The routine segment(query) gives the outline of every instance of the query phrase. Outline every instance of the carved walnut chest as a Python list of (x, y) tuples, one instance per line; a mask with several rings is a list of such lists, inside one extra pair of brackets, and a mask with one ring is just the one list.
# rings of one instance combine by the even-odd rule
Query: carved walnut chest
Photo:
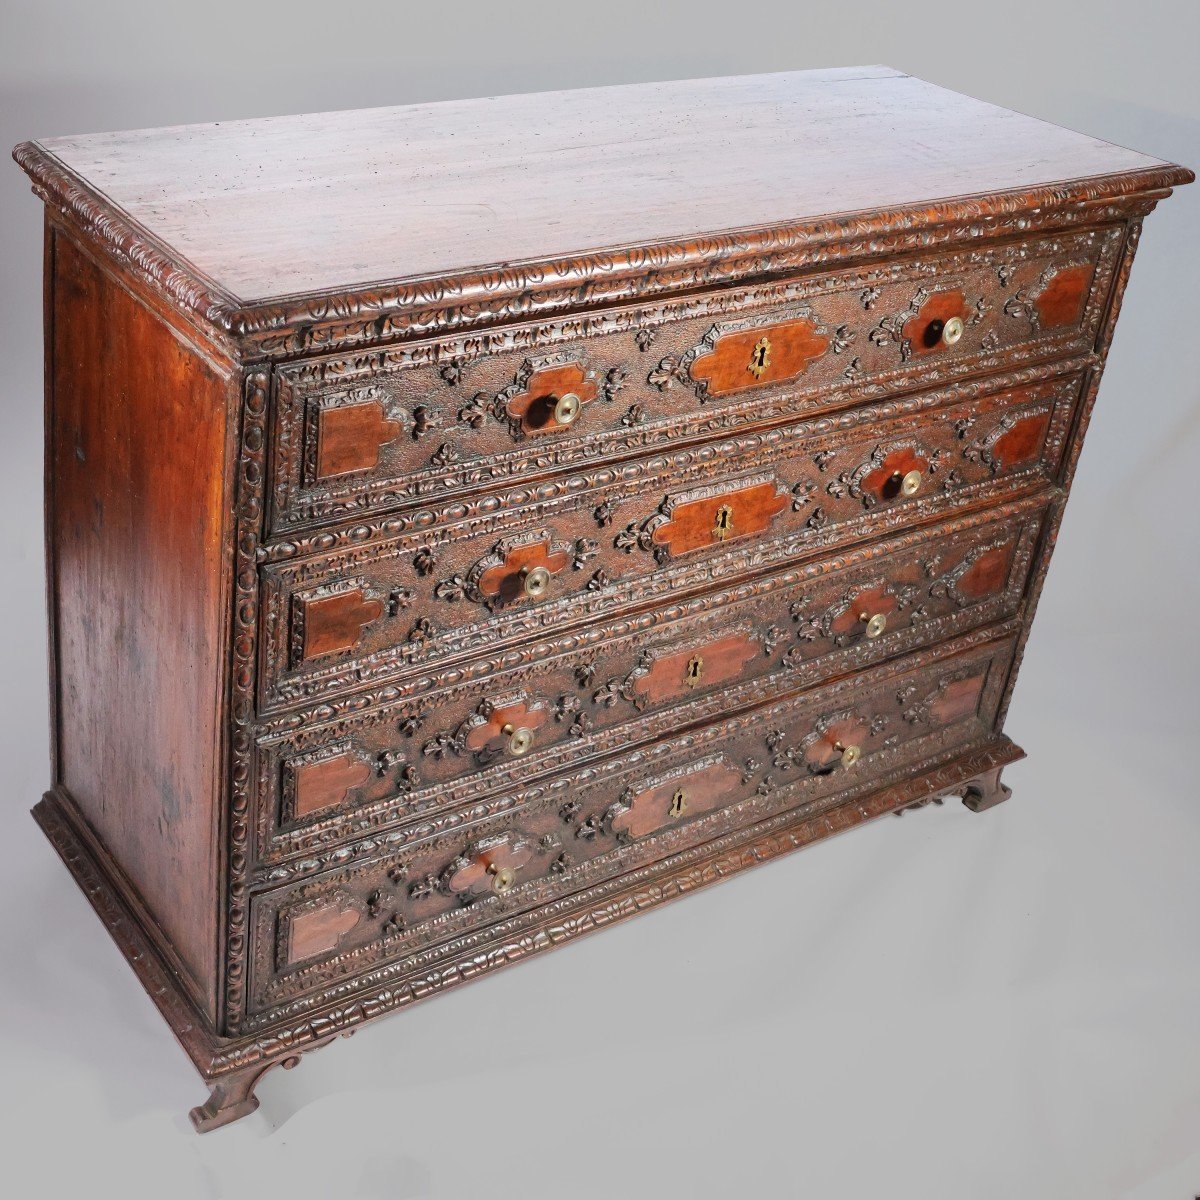
[(1022, 754), (1001, 729), (1145, 215), (1192, 172), (877, 67), (592, 90), (48, 140), (15, 149), (45, 206), (46, 500), (53, 711), (53, 786), (34, 813), (213, 1092), (191, 1116), (205, 1130), (250, 1112), (261, 1073), (372, 1019), (876, 816), (958, 793), (977, 812), (1005, 798), (1000, 771)]

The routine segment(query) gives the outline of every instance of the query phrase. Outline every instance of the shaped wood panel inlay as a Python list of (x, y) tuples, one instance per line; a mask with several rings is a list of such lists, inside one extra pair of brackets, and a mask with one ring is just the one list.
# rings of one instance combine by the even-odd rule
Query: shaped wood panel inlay
[(1040, 455), (1049, 429), (1051, 414), (1049, 410), (1041, 410), (1021, 416), (1006, 415), (988, 434), (975, 442), (963, 452), (966, 459), (982, 461), (995, 473), (1031, 461)]
[(400, 422), (385, 418), (382, 403), (377, 400), (362, 403), (319, 409), (316, 422), (315, 476), (321, 480), (374, 469), (378, 466), (380, 448), (394, 440), (401, 431)]
[(801, 318), (793, 321), (769, 325), (755, 325), (736, 331), (726, 331), (718, 324), (709, 335), (703, 349), (696, 352), (690, 367), (690, 377), (710, 396), (717, 397), (796, 379), (829, 349), (830, 340), (811, 319)]
[(932, 293), (904, 323), (901, 335), (907, 356), (922, 356), (946, 347), (942, 341), (942, 332), (946, 322), (955, 316), (967, 321), (969, 314), (966, 297), (962, 291), (957, 289)]
[(1007, 584), (1016, 548), (1016, 541), (1008, 541), (1001, 545), (991, 547), (969, 556), (955, 574), (953, 592), (964, 601), (969, 601), (1000, 592)]
[(361, 587), (354, 587), (328, 595), (295, 597), (295, 620), (299, 658), (304, 661), (330, 654), (351, 650), (357, 646), (366, 627), (382, 616), (384, 609), (383, 601), (366, 596)]
[(761, 649), (750, 633), (743, 632), (673, 651), (647, 652), (646, 661), (631, 674), (627, 691), (637, 707), (642, 708), (684, 696), (695, 690), (723, 685), (739, 678), (747, 666), (760, 655)]
[[(527, 434), (555, 432), (568, 427), (555, 419), (555, 407), (565, 396), (574, 394), (583, 409), (597, 397), (598, 389), (596, 372), (579, 361), (546, 359), (537, 364), (526, 362), (513, 384), (498, 396), (499, 405), (514, 427)], [(578, 423), (578, 417), (571, 424)]]
[(449, 866), (444, 874), (444, 886), (451, 892), (468, 897), (494, 892), (502, 895), (516, 885), (518, 872), (529, 863), (535, 854), (534, 843), (516, 833), (503, 835), (476, 843)]
[(504, 732), (510, 726), (515, 730), (527, 730), (534, 735), (546, 722), (550, 712), (544, 704), (522, 698), (506, 703), (484, 702), (465, 732), (464, 746), (486, 761), (504, 752), (512, 734)]
[(498, 544), (492, 554), (480, 561), (472, 571), (467, 582), (468, 594), (473, 594), (490, 606), (501, 605), (528, 598), (525, 583), (529, 574), (543, 568), (552, 578), (571, 564), (572, 556), (568, 549), (552, 545), (549, 534), (538, 534), (533, 536), (507, 540)]
[(977, 709), (985, 678), (984, 674), (977, 674), (945, 682), (929, 699), (928, 706), (931, 719), (935, 725), (948, 725), (973, 714)]
[(1040, 327), (1044, 329), (1075, 325), (1081, 321), (1091, 284), (1093, 272), (1093, 265), (1084, 263), (1065, 267), (1054, 271), (1049, 275), (1043, 288), (1032, 297), (1032, 304), (1036, 310)]
[(661, 514), (662, 519), (653, 523), (651, 538), (652, 544), (673, 555), (688, 553), (725, 542), (763, 533), (791, 502), (790, 492), (778, 490), (774, 480), (768, 479), (742, 488), (727, 490), (703, 489), (683, 494), (668, 501)]
[(352, 898), (344, 893), (335, 892), (316, 901), (303, 903), (282, 911), (279, 916), (277, 958), (281, 967), (294, 964), (331, 953), (336, 950), (342, 938), (358, 924), (362, 915)]
[(294, 760), (285, 765), (288, 777), (285, 783), (285, 794), (290, 795), (289, 816), (298, 819), (340, 807), (346, 803), (352, 791), (366, 783), (373, 773), (370, 766), (350, 750), (335, 754)]
[(742, 786), (742, 773), (723, 758), (714, 758), (684, 773), (677, 773), (639, 787), (631, 787), (608, 812), (607, 821), (614, 834), (626, 840), (636, 840), (676, 823), (704, 815), (732, 801)]

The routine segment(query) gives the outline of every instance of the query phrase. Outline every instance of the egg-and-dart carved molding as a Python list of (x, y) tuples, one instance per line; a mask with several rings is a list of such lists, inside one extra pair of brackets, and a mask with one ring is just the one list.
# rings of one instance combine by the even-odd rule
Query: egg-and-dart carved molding
[(815, 814), (787, 812), (750, 829), (636, 872), (633, 878), (614, 880), (558, 902), (543, 914), (521, 913), (486, 930), (486, 938), (461, 939), (435, 958), (425, 954), (375, 971), (355, 990), (343, 984), (320, 1006), (307, 999), (293, 1004), (276, 1018), (256, 1019), (247, 1033), (222, 1038), (208, 1032), (115, 883), (113, 871), (105, 869), (67, 819), (65, 801), (50, 793), (35, 810), (36, 818), (200, 1073), (210, 1080), (309, 1051), (378, 1018), (655, 905), (676, 898), (856, 825), (936, 794), (953, 794), (972, 779), (1024, 756), (1007, 738), (997, 737), (976, 748), (967, 748), (914, 765), (899, 778), (881, 780), (859, 799), (849, 794)]
[[(233, 729), (231, 740), (232, 783), (226, 837), (233, 867), (228, 884), (225, 914), (226, 985), (218, 1028), (235, 1031), (241, 1018), (244, 989), (246, 818), (250, 739), (244, 715), (253, 712), (255, 633), (257, 594), (254, 563), (259, 554), (259, 535), (261, 531), (267, 373), (254, 371), (246, 377), (241, 446), (238, 463), (235, 620), (232, 627), (233, 665), (231, 682)], [(1126, 285), (1141, 222), (1136, 218), (1131, 223), (1116, 287), (1121, 290)], [(1108, 219), (1139, 217), (1154, 206), (1150, 199), (1139, 206), (1123, 205), (1108, 208)], [(1107, 347), (1119, 307), (1119, 297), (1111, 306), (1096, 345), (1102, 354)], [(311, 1025), (301, 1025), (295, 1033), (280, 1033), (270, 1040), (276, 1051), (295, 1036), (312, 1043), (314, 1036)], [(1031, 604), (1036, 601), (1054, 537), (1048, 535), (1031, 592)], [(1091, 372), (1085, 412), (1090, 411), (1099, 377), (1099, 370)], [(1081, 208), (1077, 214), (1081, 222), (1100, 215), (1102, 205), (1085, 214)], [(357, 526), (350, 535), (360, 539), (370, 527)], [(1006, 706), (1016, 672), (1013, 668), (1002, 708)], [(1063, 469), (1068, 480), (1074, 468), (1074, 458)], [(368, 1008), (349, 1020), (360, 1019), (375, 1010)], [(332, 543), (345, 536), (345, 532), (332, 535)], [(1018, 649), (1018, 662), (1025, 638), (1023, 632)], [(227, 1062), (246, 1061), (231, 1055)], [(283, 553), (297, 552), (295, 545)]]
[(1013, 662), (1001, 701), (998, 717), (1000, 724), (1006, 718), (1017, 676), (1023, 659), (1025, 647), (1056, 539), (1065, 504), (1065, 496), (1072, 484), (1082, 445), (1092, 414), (1108, 350), (1124, 297), (1142, 230), (1141, 218), (1129, 220), (1115, 278), (1111, 287), (1109, 304), (1097, 339), (1097, 347), (1102, 359), (1085, 376), (1064, 461), (1060, 468), (1059, 482), (1064, 498), (1052, 508), (1029, 585), (1026, 606), (1027, 616), (1019, 636)]
[(613, 251), (355, 289), (257, 305), (245, 305), (172, 252), (144, 228), (38, 144), (26, 141), (14, 149), (14, 158), (33, 180), (35, 194), (83, 228), (102, 250), (178, 308), (226, 332), (244, 351), (283, 356), (316, 349), (370, 343), (437, 326), (456, 327), (515, 319), (534, 311), (552, 312), (803, 267), (860, 255), (923, 249), (932, 244), (1146, 214), (1173, 186), (1189, 181), (1192, 173), (1176, 167), (1152, 168), (1115, 177), (1079, 180), (972, 199), (912, 206), (713, 235), (684, 242), (659, 242)]
[[(467, 405), (436, 376), (424, 391), (414, 380), (432, 375), (434, 359), (422, 359), (416, 346), (389, 369), (377, 368), (358, 378), (360, 395), (364, 379), (378, 393), (374, 406), (379, 416), (417, 412), (453, 435), (457, 461), (433, 465), (411, 437), (389, 437), (378, 450), (393, 456), (376, 469), (313, 482), (296, 460), (298, 442), (305, 445), (305, 462), (313, 458), (312, 408), (325, 402), (325, 384), (304, 383), (290, 366), (279, 371), (272, 523), (280, 531), (315, 519), (330, 520), (442, 498), (456, 491), (503, 487), (519, 475), (523, 480), (543, 476), (604, 457), (633, 453), (801, 413), (810, 408), (866, 401), (890, 391), (937, 385), (957, 375), (999, 370), (1027, 361), (1087, 352), (1092, 347), (1119, 240), (1119, 232), (1075, 234), (1098, 264), (1086, 311), (1072, 326), (1024, 333), (1005, 347), (976, 345), (968, 337), (951, 351), (925, 355), (918, 362), (882, 355), (864, 370), (862, 357), (855, 357), (850, 379), (808, 371), (786, 382), (772, 382), (755, 392), (755, 404), (717, 405), (711, 414), (695, 401), (683, 406), (643, 383), (634, 406), (638, 420), (615, 422), (615, 414), (599, 413), (599, 422), (585, 410), (574, 425), (514, 446), (511, 434), (489, 433), (488, 414), (529, 375), (531, 363), (617, 359), (626, 365), (608, 368), (636, 386), (633, 338), (600, 334), (543, 359), (523, 358), (517, 384), (511, 382), (496, 396), (492, 390), (511, 378), (513, 350), (486, 356), (474, 345), (467, 346), (467, 374), (483, 387)], [(853, 304), (860, 279), (801, 280), (787, 286), (830, 304)], [(683, 312), (663, 326), (673, 343), (684, 341), (707, 322)], [(1043, 254), (1063, 255), (1070, 246), (1054, 241), (1029, 244), (1034, 256), (1021, 269), (1034, 271)], [(981, 249), (957, 255), (978, 275), (998, 252)], [(832, 333), (831, 362), (846, 339), (867, 335), (844, 326)], [(920, 276), (944, 265), (938, 261), (886, 268)], [(707, 299), (716, 313), (743, 297), (718, 294)], [(779, 310), (772, 307), (752, 320), (778, 321)], [(332, 393), (346, 395), (345, 380)]]
[[(428, 873), (444, 878), (445, 863), (462, 860), (462, 832), (419, 845), (419, 863), (391, 857), (361, 862), (290, 889), (277, 890), (257, 900), (254, 977), (261, 990), (259, 1003), (267, 1003), (335, 979), (351, 967), (437, 942), (489, 919), (492, 910), (514, 902), (544, 904), (601, 876), (629, 869), (650, 854), (658, 857), (684, 848), (699, 837), (717, 838), (782, 806), (793, 807), (786, 767), (772, 787), (755, 787), (756, 777), (780, 770), (764, 760), (744, 785), (744, 794), (716, 812), (681, 824), (636, 846), (623, 846), (604, 825), (604, 812), (628, 787), (704, 760), (717, 752), (738, 763), (745, 747), (762, 746), (763, 730), (820, 720), (830, 711), (860, 707), (872, 714), (900, 706), (896, 686), (907, 682), (929, 692), (944, 677), (971, 671), (981, 678), (982, 692), (971, 711), (979, 713), (968, 736), (957, 728), (958, 717), (931, 735), (959, 741), (989, 737), (985, 724), (999, 696), (1004, 671), (989, 671), (989, 664), (1007, 662), (1012, 641), (992, 641), (967, 650), (892, 664), (873, 678), (842, 681), (829, 689), (747, 712), (659, 743), (625, 759), (604, 763), (528, 790), (521, 808), (495, 825), (470, 831), (471, 843), (509, 833), (540, 848), (548, 861), (535, 877), (505, 896), (488, 892), (464, 910), (461, 904), (437, 900), (434, 914), (418, 920), (410, 904), (403, 931), (297, 969), (273, 984), (274, 914), (280, 907), (308, 901), (332, 888), (354, 890), (381, 877), (418, 882)], [(914, 722), (901, 731), (901, 743), (874, 749), (865, 775), (885, 772), (896, 760), (920, 756), (931, 731)], [(549, 871), (549, 863), (560, 846), (573, 848), (577, 862), (565, 873)], [(841, 791), (842, 780), (810, 771), (798, 784)], [(427, 890), (412, 900), (420, 907), (435, 897)]]
[[(723, 693), (719, 704), (728, 707), (755, 698), (757, 688), (782, 692), (811, 684), (838, 664), (821, 665), (815, 659), (863, 638), (840, 629), (841, 612), (873, 591), (889, 597), (882, 607), (889, 615), (909, 608), (918, 589), (897, 579), (904, 572), (920, 577), (929, 552), (951, 564), (978, 562), (974, 538), (940, 539), (926, 543), (932, 550), (893, 554), (888, 562), (894, 584), (882, 584), (870, 577), (838, 584), (842, 590), (822, 619), (800, 620), (810, 601), (790, 601), (791, 593), (764, 585), (752, 607), (743, 600), (721, 608), (706, 606), (682, 625), (688, 636), (669, 631), (646, 644), (646, 637), (605, 631), (598, 653), (570, 654), (536, 668), (505, 672), (497, 687), (519, 687), (542, 698), (524, 707), (543, 711), (555, 694), (555, 725), (526, 717), (525, 708), (501, 709), (515, 726), (546, 727), (519, 771), (491, 778), (498, 787), (513, 773), (523, 777), (555, 769), (565, 760), (563, 750), (553, 747), (564, 735), (584, 739), (576, 756), (606, 752), (628, 743), (603, 728), (634, 717), (626, 704), (643, 714), (709, 691), (715, 686), (737, 685), (737, 691)], [(952, 613), (972, 602), (981, 602), (972, 620), (983, 622), (1015, 606), (1036, 533), (1036, 522), (991, 527), (989, 548), (1002, 547), (1007, 557), (971, 597), (952, 596), (946, 573), (929, 585), (928, 595), (953, 599)], [(465, 757), (471, 733), (498, 705), (490, 700), (475, 706), (473, 689), (460, 688), (432, 701), (420, 725), (429, 727), (422, 752), (437, 762)], [(394, 755), (395, 732), (409, 719), (390, 709), (338, 727), (345, 732), (380, 730), (384, 741), (362, 746), (363, 756)], [(456, 801), (452, 783), (426, 774), (425, 785), (417, 794), (407, 787), (404, 810), (413, 816)], [(915, 639), (925, 643), (950, 631), (941, 617), (947, 605), (928, 604), (913, 612), (910, 620), (926, 622)], [(894, 622), (889, 637), (854, 656), (857, 666), (913, 643)], [(794, 635), (809, 643), (826, 625), (830, 646), (801, 651), (793, 645), (788, 615), (799, 624)], [(638, 738), (669, 731), (673, 720), (660, 717), (635, 729)], [(571, 709), (569, 722), (561, 693), (575, 684), (582, 690), (584, 703)], [(504, 759), (501, 744), (473, 760), (481, 767)], [(703, 669), (692, 682), (683, 680), (684, 665), (691, 660)], [(691, 708), (675, 719), (694, 721), (702, 714)], [(366, 797), (369, 804), (394, 800), (383, 793)], [(659, 667), (674, 665), (672, 679), (663, 679)], [(783, 671), (802, 671), (802, 679), (787, 680)], [(472, 766), (455, 767), (456, 777), (472, 770)], [(872, 612), (882, 604), (872, 599)]]
[[(584, 755), (570, 752), (576, 743), (570, 740), (548, 767), (535, 776), (506, 769), (468, 774), (421, 811), (409, 811), (400, 824), (373, 827), (371, 815), (381, 820), (389, 813), (386, 804), (329, 819), (326, 830), (339, 832), (340, 838), (314, 843), (311, 828), (289, 831), (289, 835), (307, 837), (305, 856), (262, 864), (248, 879), (251, 892), (260, 893), (360, 861), (376, 861), (383, 857), (410, 857), (413, 848), (452, 843), (462, 832), (484, 824), (510, 820), (531, 804), (567, 802), (572, 789), (599, 780), (624, 767), (652, 769), (655, 762), (674, 748), (700, 750), (730, 719), (730, 712), (742, 713), (740, 719), (749, 721), (748, 710), (768, 696), (778, 706), (809, 702), (811, 696), (828, 697), (831, 706), (856, 685), (850, 678), (820, 684), (819, 693), (803, 683), (798, 687), (793, 674), (790, 685), (772, 689), (745, 687), (735, 694), (721, 693), (701, 699), (689, 710), (692, 719), (710, 723), (682, 735), (670, 713), (662, 713), (634, 746), (621, 741), (621, 757), (602, 751)], [(1020, 624), (1016, 617), (992, 623), (975, 624), (956, 634), (954, 624), (946, 625), (942, 642), (923, 644), (901, 662), (891, 661), (873, 667), (881, 681), (1015, 636)], [(853, 647), (842, 652), (853, 658)]]
[[(832, 670), (860, 667), (884, 655), (948, 636), (962, 619), (983, 623), (1013, 609), (1036, 542), (1041, 499), (1035, 498), (988, 514), (979, 514), (951, 526), (928, 529), (749, 582), (734, 589), (585, 630), (533, 651), (519, 664), (509, 662), (494, 686), (549, 698), (563, 688), (578, 689), (604, 717), (582, 743), (544, 745), (518, 769), (502, 763), (484, 778), (441, 781), (425, 779), (419, 791), (408, 787), (364, 801), (352, 817), (301, 830), (272, 831), (269, 789), (276, 753), (292, 754), (347, 736), (392, 756), (418, 735), (455, 737), (454, 731), (431, 719), (430, 712), (472, 711), (479, 689), (469, 676), (441, 694), (420, 697), (370, 696), (371, 703), (342, 706), (339, 718), (330, 724), (327, 711), (276, 720), (270, 740), (260, 743), (260, 820), (257, 838), (261, 854), (275, 859), (415, 819), (428, 828), (428, 813), (456, 807), (532, 772), (553, 771), (583, 755), (622, 749), (629, 737), (620, 726), (634, 715), (611, 710), (609, 699), (618, 696), (643, 713), (638, 736), (651, 737), (670, 730), (680, 718), (668, 706), (639, 703), (638, 686), (649, 666), (664, 655), (690, 653), (728, 633), (732, 614), (762, 630), (763, 667), (713, 693), (704, 687), (688, 691), (687, 721), (698, 720), (759, 696), (764, 688), (782, 691), (809, 686)], [(963, 606), (935, 571), (928, 574), (930, 592), (944, 589), (955, 605), (944, 617), (914, 606), (909, 627), (894, 626), (882, 643), (838, 633), (824, 662), (815, 650), (798, 655), (790, 638), (777, 640), (780, 629), (795, 623), (794, 638), (809, 641), (823, 631), (813, 630), (810, 600), (789, 600), (801, 588), (858, 574), (861, 582), (839, 584), (839, 595), (859, 595), (874, 580), (873, 563), (928, 562), (932, 550), (951, 563), (980, 537), (1011, 548), (1007, 584), (980, 598), (965, 617), (954, 616)], [(901, 584), (896, 593), (907, 600), (908, 589)], [(771, 678), (763, 682), (756, 671), (767, 670)], [(273, 750), (281, 737), (288, 749)]]
[[(615, 546), (596, 565), (603, 568), (609, 581), (599, 588), (588, 588), (582, 571), (573, 587), (568, 583), (548, 589), (546, 598), (505, 606), (494, 621), (482, 624), (448, 606), (419, 640), (397, 641), (390, 626), (371, 627), (354, 657), (307, 662), (299, 669), (287, 670), (281, 643), (288, 594), (295, 587), (334, 577), (335, 558), (320, 558), (277, 565), (264, 573), (263, 713), (325, 697), (418, 670), (431, 671), (436, 664), (536, 635), (549, 626), (560, 628), (601, 617), (628, 603), (647, 603), (658, 597), (699, 590), (727, 578), (764, 569), (785, 559), (829, 549), (846, 541), (950, 513), (987, 496), (1036, 485), (1056, 474), (1078, 380), (1053, 385), (1057, 398), (1053, 419), (1034, 456), (997, 475), (981, 464), (961, 459), (936, 490), (865, 509), (857, 499), (827, 500), (816, 508), (793, 514), (790, 504), (769, 537), (716, 542), (704, 552), (704, 573), (698, 573), (688, 555), (660, 566), (652, 561), (632, 561)], [(799, 441), (787, 429), (767, 431), (755, 438), (755, 453), (742, 455), (730, 469), (735, 481), (760, 464), (771, 464), (777, 473), (812, 469), (811, 454), (829, 443)], [(510, 522), (538, 520), (542, 529), (566, 540), (583, 529), (594, 529), (590, 497), (576, 496), (529, 514), (511, 514)], [(402, 576), (416, 591), (414, 609), (427, 610), (433, 592), (416, 590), (418, 582), (390, 567), (371, 573), (359, 568), (378, 590), (388, 592)], [(962, 412), (986, 415), (979, 428), (987, 428), (1009, 409), (1003, 397), (994, 397)], [(640, 484), (618, 493), (630, 513), (644, 512), (641, 496), (657, 487)], [(403, 560), (416, 546), (414, 539), (396, 539), (384, 544), (386, 561)], [(955, 409), (930, 433), (947, 445), (962, 446), (950, 426)], [(661, 477), (687, 491), (691, 481), (686, 471)], [(1026, 394), (1012, 412), (1046, 400)], [(479, 554), (464, 537), (456, 554)], [(456, 543), (474, 525), (457, 527), (452, 534)], [(866, 455), (879, 440), (855, 442)], [(555, 522), (554, 511), (568, 505), (570, 514)], [(875, 430), (885, 440), (891, 431), (885, 425)]]
[(939, 537), (959, 535), (993, 521), (999, 522), (1041, 506), (1048, 499), (1044, 493), (1017, 496), (984, 511), (969, 509), (952, 514), (936, 525), (909, 528), (877, 542), (847, 546), (829, 555), (796, 561), (748, 580), (722, 584), (705, 595), (673, 599), (670, 603), (638, 614), (622, 614), (609, 621), (564, 631), (544, 630), (541, 639), (524, 642), (518, 649), (480, 657), (438, 673), (332, 699), (317, 706), (259, 717), (260, 735), (268, 738), (287, 736), (305, 727), (323, 731), (368, 709), (404, 705), (415, 711), (423, 710), (432, 691), (449, 686), (468, 686), (506, 669), (530, 667), (560, 655), (580, 653), (622, 636), (641, 634), (660, 624), (686, 618), (692, 621), (764, 592), (839, 571), (879, 558), (901, 553)]
[[(272, 562), (334, 552), (355, 556), (354, 562), (374, 554), (370, 544), (408, 535), (437, 539), (439, 527), (471, 520), (480, 534), (497, 529), (496, 520), (515, 509), (535, 506), (540, 509), (565, 496), (600, 489), (622, 480), (631, 480), (667, 464), (674, 472), (683, 472), (706, 456), (711, 456), (713, 443), (671, 449), (657, 457), (618, 466), (609, 464), (512, 490), (474, 495), (415, 513), (399, 514), (328, 529), (262, 545), (258, 552), (259, 561)], [(996, 375), (960, 381), (931, 391), (888, 398), (864, 407), (816, 413), (787, 426), (793, 438), (817, 436), (926, 413), (983, 396), (1077, 375), (1095, 363), (1091, 355), (1001, 372)], [(771, 429), (732, 434), (717, 446), (747, 450), (776, 435)]]

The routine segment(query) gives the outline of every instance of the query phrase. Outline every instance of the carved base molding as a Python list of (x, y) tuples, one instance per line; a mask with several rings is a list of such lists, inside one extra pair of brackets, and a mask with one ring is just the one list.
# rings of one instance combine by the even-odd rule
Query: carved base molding
[(252, 1036), (225, 1039), (212, 1029), (188, 997), (176, 975), (125, 898), (118, 871), (78, 826), (68, 800), (51, 791), (33, 808), (34, 817), (77, 882), (212, 1093), (206, 1102), (191, 1110), (192, 1123), (202, 1132), (230, 1123), (259, 1107), (253, 1091), (259, 1079), (273, 1066), (295, 1067), (301, 1054), (326, 1045), (338, 1035), (349, 1036), (364, 1023), (573, 938), (604, 927), (882, 815), (922, 805), (945, 795), (960, 794), (971, 809), (981, 811), (1010, 794), (998, 778), (1003, 767), (1024, 757), (1024, 751), (1002, 736), (984, 748), (950, 757), (929, 772), (863, 793), (832, 810), (763, 832), (752, 827), (736, 846), (680, 868), (665, 859), (660, 876), (607, 899), (596, 909), (560, 914), (517, 940), (442, 966), (435, 972), (389, 982), (387, 987)]

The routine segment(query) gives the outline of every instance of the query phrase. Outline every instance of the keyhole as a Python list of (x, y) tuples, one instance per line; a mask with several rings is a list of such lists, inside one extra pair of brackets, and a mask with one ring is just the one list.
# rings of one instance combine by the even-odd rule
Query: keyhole
[(699, 656), (695, 656), (688, 661), (686, 668), (685, 679), (689, 687), (694, 687), (700, 682), (702, 674), (703, 662)]
[(686, 810), (686, 798), (683, 790), (679, 789), (674, 794), (671, 801), (669, 812), (672, 818), (677, 818), (683, 815)]
[(771, 346), (768, 338), (764, 336), (753, 348), (748, 369), (757, 378), (761, 378), (769, 365)]
[(716, 513), (714, 532), (718, 540), (723, 540), (732, 531), (733, 515), (731, 507), (723, 504)]

